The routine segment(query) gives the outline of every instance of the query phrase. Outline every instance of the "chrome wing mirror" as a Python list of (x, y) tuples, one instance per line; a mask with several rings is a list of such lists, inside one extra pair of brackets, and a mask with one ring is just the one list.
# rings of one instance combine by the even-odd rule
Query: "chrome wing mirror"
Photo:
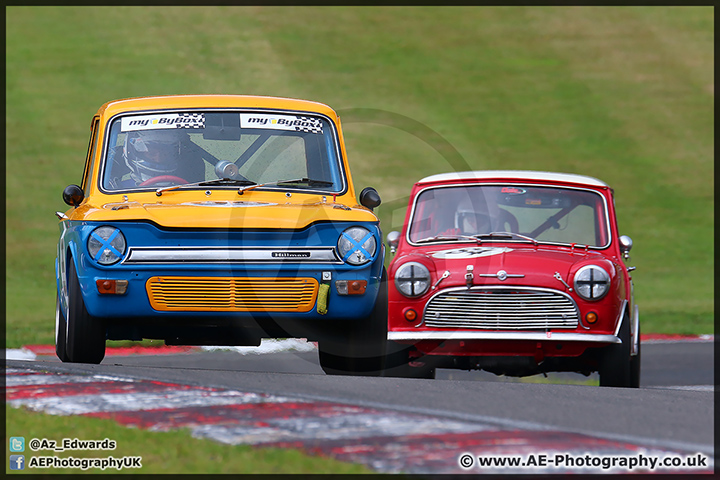
[(393, 254), (395, 253), (399, 243), (400, 236), (400, 232), (396, 231), (391, 231), (386, 235), (387, 242), (390, 247), (391, 253)]
[(633, 246), (633, 242), (631, 238), (626, 235), (621, 235), (619, 239), (621, 251), (625, 259), (629, 259), (629, 253)]

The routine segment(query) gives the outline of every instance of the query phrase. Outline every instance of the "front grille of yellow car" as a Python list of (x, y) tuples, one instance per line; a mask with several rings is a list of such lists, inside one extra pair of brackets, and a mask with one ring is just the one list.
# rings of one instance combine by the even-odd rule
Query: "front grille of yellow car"
[(151, 306), (157, 311), (210, 311), (233, 312), (308, 312), (314, 307), (319, 287), (318, 281), (313, 278), (288, 278), (246, 277), (242, 278), (230, 277), (166, 277), (151, 277), (147, 283), (146, 287)]
[(443, 292), (430, 299), (424, 313), (424, 324), (429, 327), (436, 327), (509, 330), (563, 328), (578, 328), (579, 312), (574, 301), (564, 293), (548, 289), (498, 288), (485, 288), (475, 289), (456, 289)]

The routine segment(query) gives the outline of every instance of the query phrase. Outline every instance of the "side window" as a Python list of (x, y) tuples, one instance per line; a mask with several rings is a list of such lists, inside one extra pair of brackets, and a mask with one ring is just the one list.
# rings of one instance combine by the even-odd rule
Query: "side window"
[(90, 143), (89, 143), (84, 172), (81, 186), (86, 197), (89, 192), (89, 176), (92, 171), (94, 162), (95, 154), (97, 147), (99, 135), (98, 133), (99, 123), (99, 117), (95, 116), (93, 119), (91, 127), (91, 132)]

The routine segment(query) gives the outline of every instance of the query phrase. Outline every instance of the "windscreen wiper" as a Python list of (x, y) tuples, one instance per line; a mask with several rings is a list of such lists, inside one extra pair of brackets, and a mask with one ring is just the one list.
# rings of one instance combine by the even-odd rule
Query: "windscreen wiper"
[(223, 178), (224, 179), (207, 180), (199, 182), (176, 185), (156, 189), (156, 196), (161, 196), (164, 192), (186, 187), (199, 186), (222, 185), (238, 186), (251, 185), (249, 186), (256, 185), (256, 183), (249, 180), (243, 179), (244, 180)]
[(256, 183), (250, 180), (244, 179), (237, 179), (221, 178), (223, 179), (218, 179), (200, 182), (199, 181), (198, 186), (219, 185), (244, 186), (249, 186), (256, 185)]
[(485, 234), (479, 234), (474, 236), (477, 238), (504, 238), (502, 237), (511, 238), (517, 238), (525, 240), (530, 242), (534, 244), (534, 245), (538, 245), (538, 241), (531, 237), (524, 235), (516, 233), (503, 231), (504, 232), (493, 232)]
[(310, 187), (319, 186), (317, 187), (327, 186), (331, 186), (335, 183), (329, 181), (319, 180), (310, 179), (305, 177), (305, 178), (287, 180), (283, 180), (272, 182), (268, 182), (260, 184), (254, 184), (239, 188), (237, 192), (241, 195), (246, 191), (252, 190), (256, 188), (267, 186), (279, 186), (287, 184), (305, 184)]
[(311, 187), (315, 187), (332, 186), (334, 182), (322, 180), (312, 179), (305, 177), (298, 179), (281, 181), (275, 182), (279, 185), (286, 184), (305, 184)]
[(482, 241), (478, 236), (458, 235), (436, 235), (434, 236), (425, 238), (415, 241), (415, 243), (429, 243), (439, 241), (450, 240), (463, 239), (473, 241), (481, 245)]

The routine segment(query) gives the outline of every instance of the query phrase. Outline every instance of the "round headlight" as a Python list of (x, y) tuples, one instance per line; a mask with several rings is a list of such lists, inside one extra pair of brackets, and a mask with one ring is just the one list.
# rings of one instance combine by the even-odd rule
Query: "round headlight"
[(96, 229), (92, 232), (88, 240), (88, 251), (91, 257), (97, 262), (103, 265), (108, 265), (113, 264), (120, 260), (124, 254), (126, 249), (126, 241), (120, 230), (109, 226), (104, 226)]
[(585, 300), (594, 301), (603, 298), (609, 290), (610, 284), (610, 275), (602, 268), (595, 265), (588, 265), (579, 269), (575, 275), (574, 280), (574, 287), (577, 294)]
[(343, 261), (353, 265), (361, 265), (370, 261), (375, 255), (377, 248), (377, 242), (374, 235), (368, 230), (362, 227), (352, 227), (343, 231), (338, 241), (338, 251)]
[(420, 263), (414, 262), (408, 262), (399, 267), (396, 272), (394, 281), (399, 292), (408, 297), (417, 297), (423, 295), (430, 288), (430, 273), (427, 267)]

